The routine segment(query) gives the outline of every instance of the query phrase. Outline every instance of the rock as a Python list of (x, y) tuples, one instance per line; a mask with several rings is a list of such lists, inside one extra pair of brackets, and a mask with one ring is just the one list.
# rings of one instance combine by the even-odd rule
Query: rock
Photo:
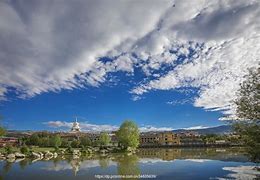
[(136, 149), (135, 148), (127, 147), (127, 151), (130, 152), (134, 153)]
[(52, 153), (48, 151), (46, 151), (45, 155), (44, 153), (44, 158), (50, 159), (53, 158), (53, 153)]
[(37, 153), (39, 154), (41, 159), (45, 156), (44, 155), (42, 152)]
[(15, 154), (16, 159), (17, 158), (25, 158), (25, 155), (21, 153), (17, 152)]
[(73, 150), (73, 155), (75, 155), (80, 156), (81, 154), (80, 150)]
[(73, 153), (73, 159), (79, 159), (80, 157), (81, 156), (75, 155)]
[(99, 152), (103, 154), (104, 154), (108, 153), (108, 151), (104, 149), (99, 151)]
[(58, 155), (55, 151), (53, 154), (53, 158), (57, 158)]
[(7, 159), (15, 159), (15, 154), (8, 154), (7, 157)]
[(32, 152), (32, 156), (37, 159), (41, 159), (42, 158), (41, 154), (34, 152)]

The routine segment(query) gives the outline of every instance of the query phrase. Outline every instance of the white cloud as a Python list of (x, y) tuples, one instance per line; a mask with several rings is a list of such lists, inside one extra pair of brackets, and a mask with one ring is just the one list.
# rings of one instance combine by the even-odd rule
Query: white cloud
[(139, 130), (142, 132), (157, 131), (171, 131), (174, 129), (170, 127), (156, 127), (151, 125), (147, 125), (147, 126), (140, 127)]
[[(119, 126), (111, 125), (107, 124), (103, 124), (99, 125), (100, 124), (94, 124), (86, 122), (80, 122), (79, 121), (81, 130), (85, 132), (96, 132), (109, 131), (107, 132), (118, 130)], [(73, 123), (72, 122), (60, 121), (50, 121), (42, 123), (48, 126), (48, 127), (60, 129), (64, 129), (68, 130), (72, 127)], [(138, 129), (142, 132), (155, 131), (171, 131), (174, 129), (170, 127), (157, 127), (150, 125), (145, 125), (147, 126), (142, 126)]]
[[(87, 85), (96, 86), (105, 81), (107, 72), (114, 71), (114, 69), (99, 61), (99, 58), (107, 55), (111, 51), (117, 49), (116, 54), (120, 54), (123, 50), (154, 29), (162, 14), (170, 5), (171, 1), (139, 1), (135, 3), (131, 1), (125, 1), (117, 2), (109, 0), (103, 1), (59, 1), (50, 3), (49, 1), (38, 2), (34, 1), (4, 2), (0, 2), (0, 83), (1, 89), (5, 89), (9, 87), (15, 88), (18, 93), (23, 97), (30, 97), (44, 92), (53, 91), (58, 91), (62, 89), (71, 89)], [(114, 62), (115, 70), (133, 71), (131, 59), (122, 57)]]
[[(145, 93), (155, 90), (175, 90), (179, 88), (198, 88), (198, 93), (193, 105), (211, 110), (221, 110), (226, 114), (233, 114), (235, 109), (232, 105), (232, 101), (236, 98), (236, 92), (248, 68), (257, 66), (260, 61), (260, 4), (257, 0), (245, 1), (241, 0), (211, 1), (202, 0), (194, 1), (177, 0), (173, 1), (139, 1), (134, 3), (130, 0), (122, 1), (102, 0), (104, 1), (58, 1), (51, 4), (47, 1), (40, 2), (36, 1), (0, 2), (0, 98), (4, 99), (8, 91), (14, 90), (21, 97), (31, 97), (44, 92), (90, 86), (98, 86), (107, 80), (109, 72), (123, 71), (133, 76), (136, 68), (141, 68), (146, 76), (146, 80), (141, 80), (130, 92), (134, 95), (133, 100), (138, 100)], [(108, 62), (100, 61), (101, 57), (108, 57), (112, 60)]]
[[(109, 125), (105, 124), (100, 125), (96, 124), (92, 124), (87, 122), (80, 122), (80, 127), (82, 131), (89, 132), (95, 132), (110, 131), (114, 131), (118, 129), (118, 126)], [(72, 122), (60, 121), (50, 121), (43, 123), (50, 127), (53, 128), (62, 128), (69, 129), (71, 128), (73, 123)]]

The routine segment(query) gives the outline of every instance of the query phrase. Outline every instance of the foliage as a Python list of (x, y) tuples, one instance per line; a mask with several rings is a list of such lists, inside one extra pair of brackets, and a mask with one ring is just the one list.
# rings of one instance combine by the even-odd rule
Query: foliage
[(74, 148), (78, 148), (80, 144), (81, 143), (77, 140), (73, 140), (71, 143), (71, 146)]
[(58, 135), (56, 135), (50, 139), (50, 146), (57, 148), (60, 146), (61, 146), (62, 140), (61, 142), (61, 137)]
[(0, 128), (0, 137), (5, 135), (6, 133), (6, 132), (5, 128), (1, 127)]
[(235, 102), (236, 106), (236, 115), (242, 120), (260, 120), (260, 68), (258, 68), (254, 70), (253, 69), (249, 71), (249, 75), (247, 77), (246, 75), (246, 80), (242, 83), (239, 91), (238, 92), (238, 98)]
[(8, 154), (13, 153), (14, 150), (12, 146), (8, 145), (5, 147), (5, 152)]
[(109, 135), (107, 134), (109, 133), (102, 132), (100, 135), (99, 140), (99, 144), (102, 146), (106, 146), (110, 143), (111, 139)]
[(83, 146), (87, 146), (91, 145), (91, 140), (87, 137), (81, 137), (80, 140), (80, 145)]
[(61, 147), (66, 147), (70, 146), (70, 142), (67, 140), (69, 139), (63, 138), (61, 140)]
[(260, 68), (249, 71), (249, 75), (244, 79), (246, 79), (241, 85), (240, 89), (238, 93), (238, 99), (234, 102), (237, 106), (236, 111), (237, 116), (240, 121), (233, 124), (234, 129), (237, 134), (241, 136), (241, 141), (246, 145), (249, 154), (252, 160), (256, 162), (260, 162), (260, 106)]
[[(4, 136), (6, 133), (6, 132), (5, 128), (1, 126), (1, 123), (0, 125), (0, 137)], [(0, 122), (2, 120), (2, 116), (0, 116)]]
[(67, 153), (72, 153), (73, 151), (72, 146), (71, 148), (70, 144), (66, 150)]
[(28, 154), (29, 152), (29, 148), (27, 146), (23, 146), (20, 148), (20, 152), (24, 154)]
[(129, 147), (134, 148), (138, 147), (139, 143), (139, 130), (137, 125), (132, 121), (127, 120), (123, 122), (116, 134), (117, 137), (119, 141), (119, 144), (123, 146), (125, 149)]
[(256, 162), (260, 162), (260, 124), (255, 122), (237, 122), (239, 123), (234, 123), (233, 126), (236, 133), (240, 135), (242, 143), (246, 146), (248, 153), (252, 161)]

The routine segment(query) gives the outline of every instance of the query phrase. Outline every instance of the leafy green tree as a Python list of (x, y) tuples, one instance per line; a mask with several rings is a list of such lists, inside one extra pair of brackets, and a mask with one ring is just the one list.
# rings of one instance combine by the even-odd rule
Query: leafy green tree
[(63, 138), (62, 138), (61, 142), (62, 140), (61, 147), (68, 147), (70, 144), (71, 143), (67, 140), (69, 139)]
[(132, 147), (130, 148), (134, 148), (138, 147), (139, 143), (139, 130), (137, 125), (132, 121), (127, 120), (123, 122), (116, 134), (117, 137), (119, 141), (119, 144), (125, 148)]
[(233, 125), (235, 132), (241, 136), (241, 141), (246, 145), (249, 154), (252, 160), (256, 162), (260, 162), (260, 105), (260, 68), (255, 69), (251, 69), (248, 76), (246, 76), (245, 81), (241, 85), (240, 89), (238, 92), (238, 97), (235, 102), (236, 106), (236, 114), (239, 121), (235, 122)]
[(66, 150), (67, 153), (72, 153), (73, 151), (73, 150), (70, 144), (69, 144)]
[(6, 133), (6, 131), (4, 127), (0, 127), (0, 137), (4, 136)]
[(71, 142), (71, 146), (74, 148), (78, 148), (80, 144), (79, 140), (74, 140)]
[(27, 146), (23, 146), (20, 148), (20, 152), (24, 154), (28, 154), (29, 152), (29, 148)]
[(15, 152), (14, 151), (13, 147), (9, 145), (8, 144), (5, 148), (5, 152), (8, 154)]
[(87, 137), (81, 137), (80, 140), (80, 145), (83, 146), (90, 146), (91, 144), (91, 140)]
[(100, 134), (99, 140), (99, 144), (102, 146), (107, 146), (111, 141), (111, 139), (109, 135), (107, 134), (109, 133), (103, 132)]
[[(1, 126), (1, 123), (0, 125), (0, 137), (4, 136), (6, 133), (6, 132), (5, 128)], [(0, 122), (2, 120), (2, 116), (0, 116)]]
[(56, 147), (57, 148), (61, 146), (62, 140), (61, 142), (61, 137), (58, 135), (56, 135), (50, 139), (50, 144), (52, 147)]
[(29, 139), (29, 145), (39, 145), (39, 141), (40, 139), (38, 135), (39, 134), (32, 134)]

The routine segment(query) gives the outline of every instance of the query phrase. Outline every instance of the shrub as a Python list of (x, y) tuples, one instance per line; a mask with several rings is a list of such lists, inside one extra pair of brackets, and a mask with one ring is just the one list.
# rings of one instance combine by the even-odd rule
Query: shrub
[(12, 146), (8, 145), (5, 147), (5, 152), (8, 154), (13, 153), (13, 151), (14, 151)]
[(24, 154), (28, 154), (29, 152), (29, 148), (27, 146), (23, 146), (20, 148), (20, 152)]

